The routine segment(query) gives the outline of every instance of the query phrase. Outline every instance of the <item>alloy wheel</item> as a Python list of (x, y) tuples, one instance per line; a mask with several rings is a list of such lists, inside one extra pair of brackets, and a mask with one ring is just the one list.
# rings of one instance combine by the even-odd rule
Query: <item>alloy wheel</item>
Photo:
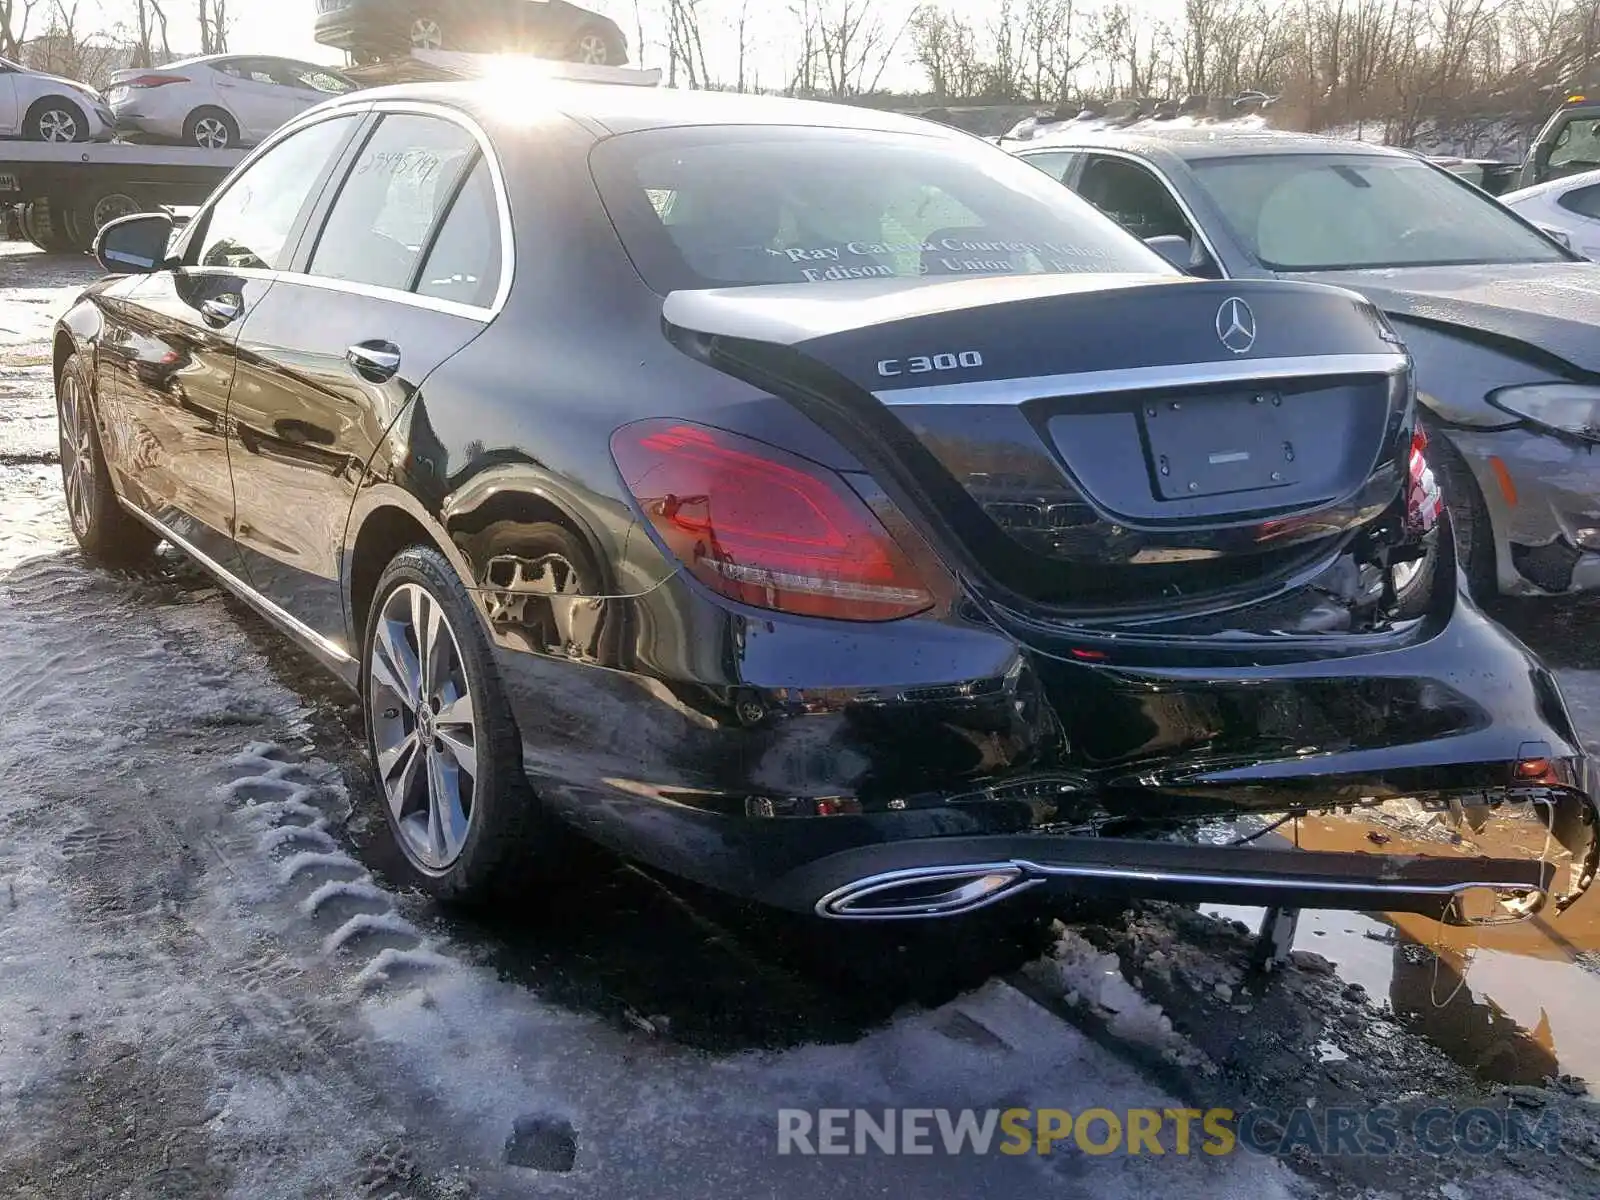
[(77, 140), (79, 131), (77, 118), (71, 112), (61, 109), (51, 109), (40, 113), (37, 123), (42, 140), (49, 142), (72, 142)]
[(485, 744), (473, 705), (470, 683), (458, 640), (443, 609), (424, 587), (404, 582), (387, 595), (379, 612), (370, 655), (367, 702), (379, 774), (404, 853), (421, 869), (435, 873), (445, 871), (460, 856), (474, 818), (479, 746)]
[(95, 204), (91, 212), (94, 233), (113, 220), (142, 211), (140, 204), (131, 196), (120, 192), (103, 195)]
[(226, 125), (219, 117), (205, 116), (196, 121), (194, 128), (194, 139), (196, 144), (204, 148), (223, 149), (229, 145), (230, 135)]
[(413, 21), (410, 31), (410, 42), (413, 47), (419, 49), (442, 49), (442, 31), (438, 21), (429, 17), (419, 17)]
[(96, 487), (91, 426), (79, 381), (69, 373), (61, 379), (58, 389), (58, 404), (60, 461), (69, 516), (74, 532), (81, 537), (87, 535), (96, 499)]
[(597, 65), (606, 65), (609, 60), (608, 48), (603, 37), (595, 33), (588, 33), (579, 38), (576, 45), (576, 61), (584, 64)]

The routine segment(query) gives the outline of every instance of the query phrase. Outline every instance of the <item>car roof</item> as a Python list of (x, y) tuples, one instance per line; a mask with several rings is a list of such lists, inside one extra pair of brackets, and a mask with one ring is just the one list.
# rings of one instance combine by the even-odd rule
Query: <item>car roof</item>
[(584, 122), (604, 133), (623, 133), (646, 129), (704, 125), (738, 125), (805, 126), (906, 133), (950, 139), (975, 140), (972, 136), (934, 122), (870, 108), (815, 101), (712, 91), (685, 91), (668, 88), (531, 79), (525, 91), (518, 81), (478, 80), (394, 85), (358, 91), (342, 99), (344, 104), (401, 99), (442, 103), (469, 111), (489, 128), (522, 122), (530, 102)]
[(1052, 147), (1103, 146), (1142, 155), (1165, 154), (1183, 161), (1253, 155), (1310, 153), (1364, 155), (1379, 157), (1415, 157), (1410, 151), (1349, 139), (1338, 139), (1315, 134), (1214, 125), (1163, 128), (1158, 126), (1126, 129), (1087, 128), (1078, 133), (1064, 128), (1007, 148), (1018, 154)]

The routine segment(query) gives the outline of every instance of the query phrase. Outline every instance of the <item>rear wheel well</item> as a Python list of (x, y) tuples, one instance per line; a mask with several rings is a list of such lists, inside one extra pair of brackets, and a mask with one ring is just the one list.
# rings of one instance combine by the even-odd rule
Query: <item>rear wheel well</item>
[(419, 521), (399, 507), (385, 506), (372, 512), (360, 527), (351, 558), (349, 597), (353, 630), (359, 642), (364, 642), (366, 622), (378, 582), (389, 562), (403, 550), (413, 545), (434, 546), (435, 540)]
[(597, 572), (599, 585), (609, 592), (612, 588), (606, 556), (599, 553), (592, 537), (561, 507), (537, 495), (524, 492), (507, 492), (494, 496), (473, 512), (471, 517), (452, 527), (452, 534), (463, 533), (471, 537), (502, 523), (514, 523), (518, 525), (553, 524), (569, 532), (588, 553), (592, 569)]
[[(438, 540), (421, 522), (399, 506), (385, 504), (368, 515), (359, 528), (351, 557), (349, 595), (352, 629), (358, 641), (364, 640), (366, 622), (379, 580), (390, 560), (412, 544), (441, 548)], [(471, 538), (494, 524), (509, 521), (528, 524), (551, 523), (570, 531), (590, 553), (603, 577), (607, 569), (601, 555), (596, 554), (591, 538), (558, 506), (528, 492), (497, 495), (471, 514), (471, 518), (452, 528), (452, 533), (466, 533), (469, 554)], [(470, 589), (476, 589), (480, 581), (468, 578), (462, 582)]]
[(68, 358), (73, 354), (76, 348), (72, 338), (65, 330), (57, 332), (54, 340), (52, 380), (58, 383)]

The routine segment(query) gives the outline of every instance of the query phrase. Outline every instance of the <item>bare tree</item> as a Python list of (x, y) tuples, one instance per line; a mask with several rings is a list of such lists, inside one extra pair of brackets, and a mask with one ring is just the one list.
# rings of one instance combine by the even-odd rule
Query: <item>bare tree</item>
[(927, 73), (933, 95), (942, 102), (954, 98), (974, 98), (984, 91), (985, 68), (980, 56), (973, 29), (966, 19), (935, 4), (924, 4), (914, 12), (909, 29), (911, 59)]
[(0, 54), (14, 58), (20, 57), (22, 45), (27, 36), (29, 21), (39, 0), (0, 0)]
[(677, 85), (680, 66), (690, 88), (703, 88), (711, 85), (700, 21), (699, 0), (668, 0), (668, 20), (669, 84)]
[(227, 0), (198, 0), (197, 14), (201, 43), (201, 52), (206, 54), (227, 53), (228, 24)]
[(838, 99), (876, 91), (909, 26), (911, 16), (895, 30), (888, 28), (875, 0), (804, 0), (806, 54), (810, 61), (810, 80), (814, 88)]
[(162, 62), (170, 61), (172, 55), (169, 39), (168, 20), (160, 0), (135, 0), (135, 39), (131, 67), (148, 68), (156, 65), (158, 59)]

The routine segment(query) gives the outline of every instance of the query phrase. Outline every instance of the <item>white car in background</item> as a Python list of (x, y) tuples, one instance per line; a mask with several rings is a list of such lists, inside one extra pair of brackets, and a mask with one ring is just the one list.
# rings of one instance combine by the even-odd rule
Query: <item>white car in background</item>
[(1577, 253), (1600, 262), (1600, 169), (1559, 178), (1504, 194), (1499, 198), (1526, 220), (1538, 226)]
[(125, 70), (114, 73), (108, 95), (118, 131), (213, 149), (233, 148), (256, 143), (302, 111), (330, 97), (354, 90), (359, 85), (331, 68), (285, 58), (242, 55), (212, 55), (181, 60), (158, 68)]
[(115, 120), (104, 99), (88, 85), (62, 77), (31, 70), (13, 61), (0, 58), (0, 137), (19, 137), (39, 141), (69, 142), (111, 138)]

